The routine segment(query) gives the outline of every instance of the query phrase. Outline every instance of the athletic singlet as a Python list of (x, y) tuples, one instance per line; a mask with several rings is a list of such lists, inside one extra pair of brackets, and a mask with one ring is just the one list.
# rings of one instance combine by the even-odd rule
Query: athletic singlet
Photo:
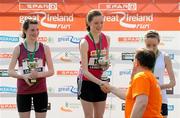
[[(88, 71), (93, 74), (93, 75), (99, 79), (101, 78), (103, 71), (101, 68), (100, 69), (97, 63), (98, 58), (97, 56), (96, 49), (94, 45), (93, 41), (88, 34), (87, 36), (86, 34), (85, 39), (88, 43), (88, 48), (89, 46), (88, 51)], [(108, 48), (108, 44), (106, 36), (102, 33), (101, 32), (102, 44), (101, 49), (102, 47), (101, 53), (101, 57), (99, 58), (106, 59), (107, 52)], [(97, 48), (100, 49), (100, 40), (96, 45)], [(88, 77), (87, 79), (84, 75), (82, 78), (84, 80), (88, 80)]]
[[(159, 50), (159, 54), (156, 60), (154, 71), (154, 74), (158, 80), (160, 85), (164, 84), (164, 76), (165, 66), (165, 62), (164, 58), (165, 54), (160, 51)], [(166, 90), (165, 89), (160, 91), (162, 91), (162, 103), (167, 103), (167, 99)]]
[[(30, 86), (23, 80), (25, 79), (17, 79), (17, 93), (20, 94), (27, 94), (38, 93), (45, 92), (47, 91), (46, 82), (46, 78), (37, 78), (38, 82), (34, 85)], [(28, 67), (29, 60), (27, 55), (27, 51), (29, 52), (31, 51), (29, 51), (25, 48), (23, 43), (22, 43), (18, 46), (20, 46), (20, 54), (18, 58), (18, 62), (19, 70), (18, 70), (20, 74), (28, 74), (30, 73), (30, 69)], [(44, 47), (42, 43), (39, 43), (39, 47), (38, 50), (35, 51), (35, 55), (34, 59), (37, 64), (36, 70), (39, 72), (40, 72), (44, 71), (45, 67), (46, 58), (45, 57)]]

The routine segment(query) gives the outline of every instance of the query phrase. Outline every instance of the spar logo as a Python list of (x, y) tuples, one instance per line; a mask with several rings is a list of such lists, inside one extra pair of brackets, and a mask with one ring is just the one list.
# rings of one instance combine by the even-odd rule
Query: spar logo
[(0, 35), (0, 42), (10, 42), (14, 43), (19, 42), (19, 37), (9, 36), (4, 35)]
[(12, 54), (6, 53), (0, 53), (0, 58), (4, 58), (7, 59), (8, 58), (12, 58)]
[(0, 104), (0, 110), (5, 109), (5, 110), (10, 109), (16, 109), (16, 104)]
[(64, 76), (77, 76), (79, 72), (80, 71), (74, 70), (57, 70), (57, 75)]
[(0, 93), (16, 93), (17, 89), (16, 87), (2, 86), (0, 86)]
[(128, 11), (126, 10), (131, 11), (136, 11), (137, 9), (137, 3), (99, 3), (98, 5), (98, 9), (104, 10), (108, 10), (109, 11), (111, 10), (115, 10)]
[(61, 93), (71, 93), (76, 94), (77, 92), (77, 87), (75, 87), (71, 85), (70, 86), (66, 86), (59, 88), (58, 87), (58, 92)]
[(123, 43), (142, 43), (144, 39), (141, 37), (118, 37), (118, 42)]
[(23, 20), (29, 19), (33, 19), (39, 21), (42, 26), (47, 28), (54, 29), (65, 29), (63, 30), (67, 29), (66, 30), (71, 28), (71, 24), (70, 23), (74, 21), (74, 16), (73, 14), (67, 15), (63, 15), (56, 13), (52, 15), (48, 13), (44, 12), (34, 12), (32, 13), (31, 13), (27, 16), (20, 16), (19, 18), (19, 22), (22, 23), (25, 21)]
[[(79, 71), (77, 70), (57, 70), (57, 75), (62, 76), (77, 76), (79, 73)], [(112, 72), (113, 71), (109, 70), (107, 71), (106, 72), (107, 77), (108, 76), (112, 76)]]
[(52, 3), (38, 2), (20, 2), (19, 5), (19, 10), (57, 10), (58, 6), (57, 7), (57, 3)]
[(81, 39), (81, 38), (70, 35), (65, 35), (67, 36), (63, 36), (58, 38), (58, 42), (69, 42), (75, 44), (79, 44), (79, 43)]
[(53, 43), (54, 41), (55, 40), (51, 37), (39, 37), (36, 39), (40, 42), (45, 43)]

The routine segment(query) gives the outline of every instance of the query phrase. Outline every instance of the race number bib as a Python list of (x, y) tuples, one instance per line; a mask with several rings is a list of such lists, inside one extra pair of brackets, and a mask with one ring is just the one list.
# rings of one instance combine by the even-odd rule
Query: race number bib
[(91, 57), (89, 60), (89, 65), (88, 63), (89, 68), (96, 69), (100, 69), (101, 68), (98, 62), (99, 61), (106, 60), (105, 59), (105, 57), (100, 57), (98, 61), (98, 58), (96, 57)]
[[(28, 59), (24, 59), (22, 62), (22, 68), (21, 69), (23, 74), (29, 74), (31, 71), (30, 65), (30, 61)], [(35, 59), (35, 67), (36, 71), (41, 72), (43, 71), (43, 63), (42, 59), (36, 58)]]

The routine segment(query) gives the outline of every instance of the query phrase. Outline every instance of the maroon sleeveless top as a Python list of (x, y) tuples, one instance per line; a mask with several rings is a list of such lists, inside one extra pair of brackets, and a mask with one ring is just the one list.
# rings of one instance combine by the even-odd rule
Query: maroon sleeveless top
[[(29, 94), (45, 92), (47, 91), (46, 82), (46, 78), (37, 78), (38, 82), (35, 84), (31, 86), (28, 85), (24, 80), (25, 79), (17, 79), (17, 93), (20, 94)], [(19, 73), (20, 72), (22, 74), (26, 74), (30, 73), (30, 71), (27, 65), (29, 64), (27, 64), (29, 60), (27, 54), (27, 52), (32, 53), (25, 48), (23, 43), (22, 43), (18, 46), (20, 46), (20, 54), (18, 58)], [(34, 60), (38, 63), (36, 64), (38, 65), (36, 69), (39, 73), (40, 72), (44, 71), (45, 67), (46, 58), (45, 57), (44, 47), (42, 43), (39, 43), (39, 47), (37, 51), (35, 53)]]

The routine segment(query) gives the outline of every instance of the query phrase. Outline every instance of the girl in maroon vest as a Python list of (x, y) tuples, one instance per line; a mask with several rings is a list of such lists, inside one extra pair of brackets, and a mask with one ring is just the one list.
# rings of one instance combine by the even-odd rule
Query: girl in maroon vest
[[(46, 83), (46, 77), (50, 77), (54, 74), (54, 70), (52, 61), (51, 56), (50, 49), (47, 45), (43, 45), (43, 44), (37, 41), (37, 40), (39, 33), (38, 23), (36, 20), (32, 20), (26, 19), (23, 25), (23, 33), (22, 38), (25, 38), (24, 42), (14, 48), (12, 59), (10, 63), (8, 73), (9, 71), (9, 76), (16, 78), (17, 78), (17, 106), (20, 118), (30, 118), (30, 113), (32, 104), (32, 102), (34, 107), (36, 118), (45, 118), (48, 105), (48, 99)], [(15, 67), (17, 62), (18, 62), (18, 72), (15, 71)], [(49, 70), (45, 71), (45, 66), (47, 64), (48, 69)]]
[(109, 53), (109, 47), (110, 39), (106, 35), (101, 32), (103, 25), (103, 17), (101, 13), (101, 12), (94, 10), (89, 12), (86, 19), (87, 23), (87, 29), (89, 33), (81, 40), (80, 45), (81, 64), (80, 73), (78, 79), (78, 95), (81, 101), (81, 103), (83, 107), (85, 118), (103, 118), (103, 115), (105, 110), (107, 93), (108, 91), (104, 85), (108, 83), (107, 81), (103, 81), (102, 76), (103, 72), (108, 69), (109, 65), (108, 57)]

